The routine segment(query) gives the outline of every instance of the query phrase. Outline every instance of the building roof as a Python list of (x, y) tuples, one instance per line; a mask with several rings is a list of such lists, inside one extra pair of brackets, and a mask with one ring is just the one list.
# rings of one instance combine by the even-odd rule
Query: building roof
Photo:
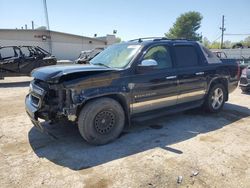
[(40, 32), (48, 32), (58, 34), (70, 36), (84, 38), (89, 40), (98, 41), (105, 42), (107, 41), (105, 35), (104, 37), (100, 37), (96, 38), (89, 37), (73, 34), (61, 32), (57, 31), (49, 30), (33, 29), (35, 30), (31, 29), (0, 29), (0, 33), (1, 31), (14, 32), (37, 32), (35, 31)]

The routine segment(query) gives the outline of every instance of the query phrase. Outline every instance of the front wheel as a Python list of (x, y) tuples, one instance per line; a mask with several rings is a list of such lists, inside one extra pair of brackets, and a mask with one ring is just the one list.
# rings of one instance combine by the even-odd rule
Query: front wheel
[(87, 141), (92, 144), (97, 145), (102, 145), (110, 142), (117, 138), (123, 130), (125, 121), (125, 116), (124, 111), (120, 104), (116, 101), (110, 98), (100, 98), (95, 100), (91, 101), (84, 106), (80, 113), (78, 120), (78, 125), (79, 131), (82, 137)]
[(219, 112), (222, 108), (225, 102), (226, 91), (225, 88), (222, 84), (216, 84), (210, 89), (205, 102), (205, 108), (210, 112), (214, 113)]

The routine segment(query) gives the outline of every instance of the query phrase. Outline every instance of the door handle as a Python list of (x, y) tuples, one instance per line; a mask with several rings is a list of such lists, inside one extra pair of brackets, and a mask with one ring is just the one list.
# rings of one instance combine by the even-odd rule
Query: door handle
[(178, 77), (176, 76), (170, 76), (166, 77), (167, 80), (176, 79)]
[(204, 72), (198, 72), (196, 73), (194, 74), (196, 75), (204, 75)]

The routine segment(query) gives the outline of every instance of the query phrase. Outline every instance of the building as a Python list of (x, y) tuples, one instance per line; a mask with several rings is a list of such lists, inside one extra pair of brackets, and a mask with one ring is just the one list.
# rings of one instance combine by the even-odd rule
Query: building
[(59, 32), (55, 31), (41, 30), (5, 29), (0, 29), (0, 46), (13, 45), (21, 46), (22, 45), (32, 45), (39, 46), (55, 55), (59, 61), (60, 60), (65, 59), (74, 60), (78, 57), (81, 51), (86, 50), (90, 50), (94, 48), (102, 47), (106, 47), (116, 42), (116, 38), (115, 35), (108, 35), (104, 37), (94, 38), (77, 35)]

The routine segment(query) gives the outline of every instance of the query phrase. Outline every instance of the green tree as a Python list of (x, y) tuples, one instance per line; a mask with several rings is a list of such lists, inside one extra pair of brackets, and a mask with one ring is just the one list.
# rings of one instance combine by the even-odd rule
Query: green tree
[(116, 37), (116, 43), (118, 43), (122, 42), (122, 39), (120, 37)]
[(214, 41), (214, 42), (210, 44), (209, 48), (214, 49), (219, 49), (220, 47), (220, 42), (218, 42)]
[(243, 46), (250, 47), (250, 36), (249, 36), (245, 38), (243, 44), (245, 45)]
[(199, 12), (191, 11), (180, 15), (176, 20), (172, 28), (170, 28), (168, 33), (167, 33), (164, 35), (168, 38), (174, 39), (175, 38), (184, 38), (193, 40), (197, 40), (201, 41), (201, 35), (198, 34), (197, 31), (201, 26), (202, 15)]

